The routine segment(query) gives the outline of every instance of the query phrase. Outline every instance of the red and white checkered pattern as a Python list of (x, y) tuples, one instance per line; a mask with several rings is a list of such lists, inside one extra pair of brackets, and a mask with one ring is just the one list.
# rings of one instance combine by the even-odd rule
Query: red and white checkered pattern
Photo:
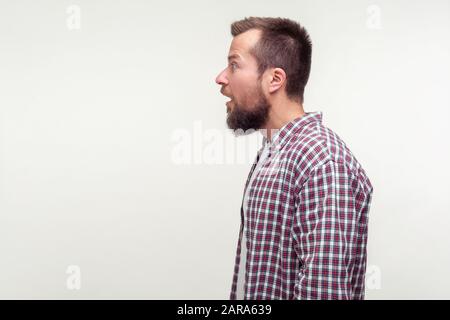
[[(251, 186), (248, 178), (245, 188), (250, 188), (245, 220), (247, 231), (247, 254), (244, 299), (364, 299), (368, 216), (373, 188), (365, 172), (345, 144), (334, 132), (322, 125), (322, 112), (309, 113), (288, 123), (274, 136), (269, 156), (256, 175)], [(230, 299), (235, 300), (240, 258), (243, 224), (241, 224)], [(259, 154), (249, 174), (249, 179), (259, 158)], [(244, 222), (242, 206), (241, 217)], [(269, 143), (265, 138), (264, 143)]]

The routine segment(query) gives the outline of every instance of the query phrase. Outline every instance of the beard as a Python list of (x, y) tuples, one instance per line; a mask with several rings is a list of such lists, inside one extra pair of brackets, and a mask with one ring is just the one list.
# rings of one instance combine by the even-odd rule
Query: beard
[[(228, 110), (227, 120), (227, 124), (230, 129), (234, 130), (234, 133), (236, 136), (241, 135), (245, 135), (262, 128), (266, 124), (271, 106), (270, 104), (262, 93), (260, 85), (257, 92), (258, 99), (254, 106), (245, 105), (241, 105), (233, 100), (234, 106), (233, 110)], [(252, 128), (251, 132), (246, 132)]]

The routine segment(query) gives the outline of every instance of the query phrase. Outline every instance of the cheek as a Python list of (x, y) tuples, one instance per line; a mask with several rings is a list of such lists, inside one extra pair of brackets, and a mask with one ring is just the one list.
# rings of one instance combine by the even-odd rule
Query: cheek
[(231, 93), (234, 100), (244, 105), (249, 105), (253, 104), (256, 99), (257, 101), (259, 91), (256, 83), (256, 79), (252, 76), (244, 76), (238, 77), (236, 76), (230, 84)]
[(247, 91), (251, 88), (249, 88), (249, 83), (245, 81), (236, 81), (235, 83), (234, 81), (232, 88), (231, 87), (233, 96), (242, 98), (242, 97), (246, 95)]
[(246, 90), (244, 90), (242, 91), (242, 95), (240, 96), (240, 100), (243, 103), (248, 106), (252, 106), (258, 102), (259, 101), (260, 93), (257, 88), (253, 87), (254, 86), (251, 87), (247, 86)]

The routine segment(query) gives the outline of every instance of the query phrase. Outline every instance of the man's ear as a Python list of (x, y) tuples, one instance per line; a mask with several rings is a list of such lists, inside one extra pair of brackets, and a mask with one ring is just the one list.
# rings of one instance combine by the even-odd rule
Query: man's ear
[(286, 81), (286, 74), (284, 70), (280, 68), (273, 68), (271, 73), (269, 85), (269, 93), (273, 93), (280, 89), (285, 83)]

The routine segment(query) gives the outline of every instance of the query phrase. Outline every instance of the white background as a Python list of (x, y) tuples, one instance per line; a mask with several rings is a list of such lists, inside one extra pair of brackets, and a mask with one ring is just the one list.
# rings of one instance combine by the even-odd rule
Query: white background
[[(199, 121), (204, 129), (218, 129), (226, 133), (226, 107), (214, 78), (224, 68), (231, 39), (230, 23), (248, 16), (288, 17), (307, 27), (313, 42), (313, 65), (305, 97), (305, 111), (323, 111), (323, 122), (340, 135), (363, 165), (374, 186), (369, 228), (368, 265), (380, 271), (380, 288), (366, 288), (366, 299), (450, 298), (449, 208), (450, 190), (449, 150), (450, 90), (450, 1), (216, 1), (1, 1), (0, 6), (0, 153), (0, 298), (113, 299), (229, 299), (240, 220), (239, 212), (244, 184), (251, 164), (177, 164), (173, 162), (173, 133), (180, 129), (194, 134), (194, 122)], [(82, 288), (70, 291), (66, 285), (69, 265), (80, 266)], [(67, 23), (70, 15), (66, 10), (72, 4), (81, 9), (81, 29), (70, 29)]]

